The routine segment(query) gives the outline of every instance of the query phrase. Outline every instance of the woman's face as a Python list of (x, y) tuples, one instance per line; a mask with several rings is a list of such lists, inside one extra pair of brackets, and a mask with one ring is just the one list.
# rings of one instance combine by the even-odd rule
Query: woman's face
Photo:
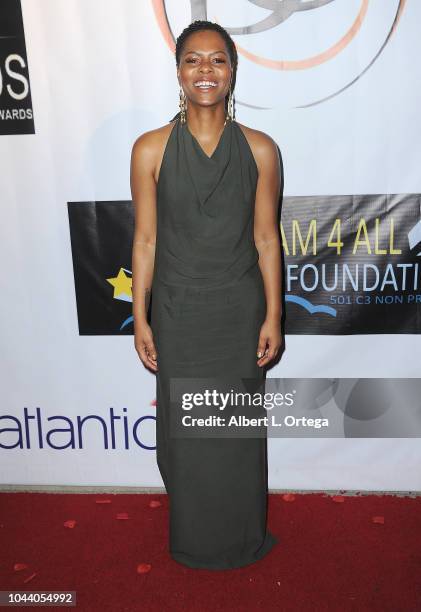
[(189, 101), (202, 106), (212, 106), (223, 101), (229, 90), (232, 76), (230, 57), (223, 38), (219, 33), (212, 30), (203, 30), (189, 35), (185, 42), (180, 57), (178, 72), (179, 83)]

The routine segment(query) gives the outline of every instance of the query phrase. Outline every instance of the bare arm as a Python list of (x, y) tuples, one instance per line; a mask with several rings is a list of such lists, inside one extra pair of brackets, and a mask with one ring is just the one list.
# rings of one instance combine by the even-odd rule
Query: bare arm
[(154, 177), (156, 158), (156, 139), (152, 133), (145, 133), (136, 140), (132, 150), (130, 172), (130, 182), (135, 214), (135, 226), (132, 255), (132, 286), (135, 346), (144, 365), (156, 371), (156, 349), (154, 345), (152, 331), (147, 322), (147, 316), (150, 300), (154, 268), (156, 235), (156, 185)]
[(254, 236), (256, 247), (259, 253), (259, 264), (264, 282), (267, 307), (266, 319), (261, 331), (258, 350), (262, 354), (266, 351), (265, 356), (258, 360), (258, 365), (264, 365), (276, 356), (281, 344), (281, 298), (282, 284), (281, 261), (281, 247), (278, 223), (278, 212), (281, 183), (280, 160), (276, 143), (268, 136), (260, 132), (255, 140), (254, 152), (259, 174), (256, 194), (255, 209)]

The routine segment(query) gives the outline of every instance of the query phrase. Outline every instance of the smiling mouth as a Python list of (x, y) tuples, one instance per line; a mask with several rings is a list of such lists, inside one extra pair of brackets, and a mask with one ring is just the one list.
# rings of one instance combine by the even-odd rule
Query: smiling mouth
[(215, 81), (202, 80), (194, 83), (194, 86), (198, 89), (202, 91), (208, 91), (213, 88), (217, 87), (217, 82)]

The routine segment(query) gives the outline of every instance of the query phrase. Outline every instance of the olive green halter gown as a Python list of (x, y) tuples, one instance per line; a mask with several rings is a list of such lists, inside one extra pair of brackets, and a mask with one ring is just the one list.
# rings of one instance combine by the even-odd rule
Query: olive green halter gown
[(266, 315), (266, 301), (253, 230), (254, 208), (258, 171), (252, 152), (240, 126), (234, 121), (227, 121), (215, 151), (209, 157), (186, 125), (177, 118), (166, 145), (157, 186), (157, 240), (152, 291), (151, 324), (157, 351), (156, 441), (157, 463), (169, 497), (170, 518), (169, 529), (169, 551), (173, 559), (191, 568), (230, 569), (247, 565), (263, 557), (278, 540), (267, 529), (267, 438), (178, 438), (170, 436), (170, 377), (201, 378), (224, 376), (259, 378), (265, 374), (256, 364), (259, 332)]

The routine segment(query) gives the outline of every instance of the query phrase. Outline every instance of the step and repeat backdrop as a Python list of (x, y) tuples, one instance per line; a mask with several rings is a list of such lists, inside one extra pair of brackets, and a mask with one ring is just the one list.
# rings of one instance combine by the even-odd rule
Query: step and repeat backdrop
[(282, 157), (283, 193), (280, 225), (284, 266), (285, 350), (280, 361), (267, 373), (277, 388), (307, 389), (307, 408), (312, 416), (335, 415), (335, 433), (294, 428), (269, 438), (269, 488), (392, 490), (421, 490), (421, 364), (421, 203), (420, 40), (421, 4), (415, 0), (210, 1), (194, 0), (2, 0), (0, 4), (0, 115), (2, 310), (2, 396), (0, 416), (0, 484), (163, 486), (155, 458), (155, 377), (138, 359), (133, 340), (131, 252), (134, 224), (129, 178), (131, 148), (138, 135), (168, 123), (178, 111), (178, 86), (174, 53), (176, 36), (194, 19), (208, 19), (224, 25), (235, 41), (239, 57), (236, 90), (236, 117), (239, 122), (267, 133), (277, 142)]

